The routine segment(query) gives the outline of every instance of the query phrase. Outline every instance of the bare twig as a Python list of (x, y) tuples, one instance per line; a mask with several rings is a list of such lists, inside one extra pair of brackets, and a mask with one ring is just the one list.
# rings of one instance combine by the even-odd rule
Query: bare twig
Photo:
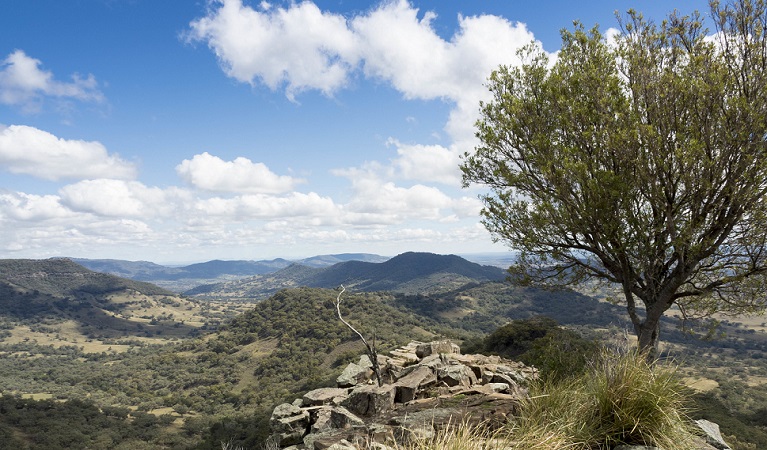
[(362, 334), (343, 318), (340, 310), (341, 296), (346, 291), (345, 287), (341, 284), (341, 290), (337, 296), (336, 303), (336, 308), (337, 314), (342, 323), (343, 323), (358, 336), (366, 347), (368, 356), (372, 364), (372, 368), (379, 386), (383, 386), (383, 383), (380, 372), (380, 368), (378, 362), (375, 335), (373, 343), (371, 346)]

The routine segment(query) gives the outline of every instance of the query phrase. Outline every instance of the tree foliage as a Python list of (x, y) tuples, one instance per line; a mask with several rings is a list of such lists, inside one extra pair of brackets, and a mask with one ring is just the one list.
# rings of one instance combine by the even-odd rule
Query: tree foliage
[(764, 307), (764, 275), (766, 270), (767, 186), (767, 9), (763, 0), (738, 0), (724, 5), (712, 1), (711, 8), (715, 34), (709, 36), (700, 15), (682, 16), (675, 12), (658, 25), (630, 10), (613, 42), (605, 38), (596, 27), (588, 31), (581, 25), (562, 33), (562, 48), (554, 62), (532, 44), (521, 53), (523, 65), (498, 68), (488, 81), (492, 99), (482, 105), (477, 135), (481, 143), (473, 154), (467, 154), (462, 165), (465, 186), (475, 183), (488, 186), (492, 192), (483, 196), (483, 222), (495, 238), (521, 251), (518, 265), (510, 269), (524, 281), (563, 285), (594, 278), (621, 285), (627, 311), (643, 349), (657, 345), (660, 317), (676, 303), (687, 317), (718, 312), (744, 312)]

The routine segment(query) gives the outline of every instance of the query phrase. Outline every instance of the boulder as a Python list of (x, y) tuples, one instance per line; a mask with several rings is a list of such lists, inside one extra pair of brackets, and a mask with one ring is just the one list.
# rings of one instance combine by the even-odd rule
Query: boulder
[(284, 403), (275, 408), (270, 419), (270, 426), (276, 439), (281, 447), (302, 443), (304, 435), (308, 432), (310, 425), (310, 416), (308, 412), (292, 404)]
[(353, 413), (362, 416), (375, 416), (386, 410), (391, 409), (394, 402), (396, 388), (392, 385), (385, 385), (380, 387), (376, 385), (362, 385), (355, 388), (349, 393), (349, 397), (340, 403), (343, 406)]
[(416, 350), (416, 356), (421, 359), (431, 355), (443, 353), (444, 354), (460, 354), (460, 347), (448, 340), (436, 341), (417, 345)]
[(443, 382), (450, 387), (459, 386), (467, 388), (477, 383), (477, 379), (473, 371), (467, 366), (460, 364), (455, 364), (442, 368), (437, 371), (437, 379)]
[(338, 388), (320, 388), (307, 392), (302, 399), (302, 406), (306, 407), (331, 404), (340, 404), (340, 402), (348, 396), (348, 389)]
[(370, 380), (373, 374), (372, 365), (367, 367), (354, 363), (350, 363), (344, 370), (341, 375), (337, 377), (336, 381), (338, 388), (346, 388), (355, 386), (366, 381)]
[(710, 421), (701, 419), (695, 421), (696, 425), (705, 433), (705, 439), (706, 443), (717, 449), (724, 450), (732, 450), (724, 440), (720, 432), (719, 425)]
[(433, 371), (427, 367), (421, 366), (417, 366), (405, 376), (399, 379), (394, 385), (396, 390), (395, 395), (395, 402), (400, 403), (406, 403), (415, 399), (419, 390), (437, 381), (437, 378)]
[(345, 408), (341, 406), (330, 408), (330, 420), (333, 428), (339, 429), (357, 426), (364, 426), (364, 422)]

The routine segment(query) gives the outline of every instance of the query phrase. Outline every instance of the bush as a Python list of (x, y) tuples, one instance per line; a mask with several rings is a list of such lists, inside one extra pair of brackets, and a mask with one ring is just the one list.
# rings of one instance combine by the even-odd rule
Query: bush
[(524, 363), (538, 368), (540, 377), (548, 381), (555, 381), (570, 377), (580, 376), (587, 368), (587, 364), (595, 358), (599, 351), (599, 346), (595, 341), (582, 338), (577, 332), (560, 328), (553, 328), (543, 337), (535, 340), (528, 351), (519, 356), (519, 360)]
[(610, 448), (619, 444), (656, 446), (668, 450), (690, 449), (692, 437), (686, 412), (684, 387), (677, 377), (674, 367), (656, 362), (648, 362), (644, 355), (633, 352), (618, 354), (603, 352), (600, 356), (582, 376), (557, 382), (544, 382), (533, 389), (530, 397), (523, 405), (519, 419), (515, 425), (513, 448), (550, 448), (573, 449)]
[(539, 316), (527, 319), (515, 320), (497, 329), (480, 341), (476, 340), (464, 342), (463, 349), (466, 353), (474, 353), (493, 354), (516, 360), (538, 368), (542, 377), (551, 381), (578, 376), (586, 370), (587, 363), (596, 357), (599, 347), (595, 341), (585, 339), (576, 332), (562, 328), (552, 319), (544, 316)]

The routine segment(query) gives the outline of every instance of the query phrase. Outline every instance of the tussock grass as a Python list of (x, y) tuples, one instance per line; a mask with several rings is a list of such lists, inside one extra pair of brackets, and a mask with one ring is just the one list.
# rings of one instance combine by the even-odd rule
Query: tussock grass
[(436, 434), (433, 438), (414, 440), (405, 445), (396, 445), (395, 450), (503, 450), (508, 449), (508, 430), (504, 429), (493, 431), (488, 431), (484, 424), (474, 425), (470, 425), (465, 422), (457, 426), (448, 427)]
[[(618, 353), (603, 351), (583, 376), (553, 384), (542, 384), (534, 387), (529, 398), (523, 406), (521, 415), (513, 426), (515, 441), (520, 443), (511, 448), (546, 448), (579, 449), (608, 448), (621, 444), (657, 446), (666, 450), (685, 450), (690, 448), (693, 436), (687, 414), (685, 388), (672, 365), (658, 361), (648, 361), (646, 355), (633, 351)], [(555, 446), (533, 446), (534, 443), (545, 438), (559, 443)]]
[(583, 450), (608, 449), (620, 444), (655, 446), (668, 450), (686, 450), (692, 447), (693, 434), (686, 413), (685, 388), (673, 365), (656, 361), (648, 361), (645, 355), (633, 351), (615, 352), (603, 351), (582, 376), (556, 381), (545, 381), (531, 388), (530, 397), (524, 401), (519, 416), (505, 429), (489, 434), (479, 427), (461, 426), (446, 430), (431, 439), (412, 443), (397, 450), (435, 450), (439, 449), (458, 450)]

